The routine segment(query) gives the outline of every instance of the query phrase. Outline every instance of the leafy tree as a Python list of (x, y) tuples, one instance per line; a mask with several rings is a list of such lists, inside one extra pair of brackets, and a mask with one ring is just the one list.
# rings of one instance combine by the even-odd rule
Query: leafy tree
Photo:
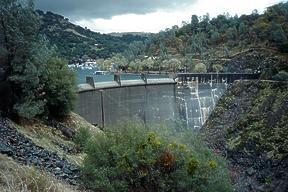
[(166, 60), (165, 59), (164, 64), (165, 68), (174, 72), (176, 72), (181, 66), (181, 61), (179, 59), (173, 58), (172, 59)]
[(141, 60), (137, 59), (134, 60), (129, 63), (129, 69), (133, 71), (138, 72), (142, 69), (142, 64)]
[(197, 63), (199, 64), (196, 64), (194, 69), (193, 72), (198, 73), (206, 73), (207, 72), (207, 68), (205, 64), (201, 63)]
[(211, 36), (211, 40), (213, 44), (218, 44), (219, 41), (220, 43), (220, 34), (216, 31), (212, 31)]
[(112, 54), (114, 55), (110, 58), (111, 64), (111, 65), (115, 65), (122, 69), (122, 68), (126, 68), (127, 65), (128, 67), (128, 61), (123, 55), (119, 54)]
[(191, 20), (191, 27), (192, 33), (196, 33), (198, 28), (199, 22), (198, 16), (196, 15), (192, 15)]
[(46, 60), (45, 56), (41, 61), (37, 56), (37, 51), (43, 49), (39, 43), (39, 38), (36, 32), (38, 29), (39, 21), (33, 12), (33, 3), (29, 1), (27, 5), (23, 5), (17, 0), (5, 0), (0, 2), (0, 21), (1, 25), (0, 30), (1, 43), (0, 45), (4, 52), (5, 53), (2, 58), (4, 61), (1, 67), (4, 71), (4, 77), (0, 83), (9, 89), (3, 90), (7, 95), (6, 103), (4, 107), (4, 112), (11, 114), (17, 114), (26, 117), (32, 117), (44, 111), (45, 101), (41, 99), (39, 92), (40, 82), (39, 77), (44, 69), (43, 63)]
[[(0, 60), (1, 60), (1, 65), (0, 70), (3, 75), (0, 79), (1, 80), (0, 84), (1, 96), (3, 92), (5, 97), (0, 100), (1, 108), (4, 113), (8, 115), (15, 115), (27, 118), (31, 118), (44, 114), (51, 115), (50, 111), (52, 111), (49, 106), (53, 105), (54, 106), (47, 94), (52, 89), (47, 89), (48, 84), (53, 85), (54, 78), (47, 81), (49, 74), (47, 72), (50, 66), (48, 61), (52, 58), (52, 52), (47, 48), (48, 43), (43, 37), (39, 35), (39, 27), (40, 22), (39, 17), (35, 14), (33, 1), (27, 0), (2, 0), (0, 3), (0, 50), (3, 50)], [(64, 89), (62, 93), (65, 94), (72, 87), (64, 87), (65, 83), (59, 80), (59, 86)], [(59, 114), (57, 110), (55, 110), (55, 116), (60, 115), (64, 115), (64, 113)], [(61, 73), (59, 76), (65, 76), (70, 74)], [(61, 95), (61, 97), (66, 97), (66, 95)], [(56, 100), (52, 101), (56, 103)]]
[(193, 63), (193, 59), (192, 55), (186, 55), (183, 59), (182, 63), (184, 63), (185, 70), (186, 72), (188, 71), (192, 71), (194, 69), (195, 65), (194, 61)]
[(237, 40), (237, 36), (238, 36), (236, 27), (231, 27), (233, 28), (229, 28), (226, 33), (227, 33), (227, 36), (229, 40), (236, 41)]
[(46, 113), (50, 114), (50, 116), (64, 116), (70, 112), (73, 108), (75, 99), (76, 99), (76, 93), (75, 95), (77, 89), (76, 84), (76, 78), (72, 71), (68, 70), (68, 63), (57, 57), (51, 57), (48, 61), (47, 67), (44, 75), (42, 80), (44, 85), (43, 90), (45, 91), (44, 98), (47, 102), (46, 107)]
[(104, 71), (109, 70), (110, 66), (111, 68), (112, 63), (111, 59), (97, 59), (96, 62), (98, 66), (99, 66), (101, 70), (106, 70)]
[(148, 71), (152, 68), (154, 64), (154, 60), (152, 58), (148, 58), (143, 60), (142, 61), (142, 70), (147, 70)]
[(270, 42), (275, 44), (278, 48), (282, 49), (286, 46), (288, 42), (287, 37), (284, 31), (281, 26), (282, 25), (277, 24), (273, 22), (272, 22), (270, 26), (269, 27), (269, 31), (271, 31), (270, 34), (269, 38)]
[(243, 39), (247, 36), (248, 30), (248, 29), (244, 22), (241, 22), (239, 25), (238, 31), (241, 39)]
[(202, 16), (202, 19), (200, 23), (199, 24), (199, 30), (202, 32), (208, 33), (211, 27), (210, 22), (210, 17), (208, 13), (207, 14)]

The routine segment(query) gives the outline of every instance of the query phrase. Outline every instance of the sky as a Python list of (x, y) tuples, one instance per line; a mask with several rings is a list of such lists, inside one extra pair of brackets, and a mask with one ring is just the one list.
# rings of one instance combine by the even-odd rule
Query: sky
[(211, 18), (223, 13), (228, 13), (233, 16), (236, 14), (239, 16), (243, 14), (251, 14), (254, 9), (257, 9), (259, 13), (262, 13), (265, 9), (267, 7), (280, 2), (285, 2), (282, 0), (38, 0), (36, 3), (36, 8), (46, 11), (51, 11), (55, 13), (60, 14), (68, 18), (71, 22), (81, 26), (86, 27), (93, 31), (104, 33), (117, 32), (158, 32), (167, 28), (170, 28), (175, 25), (181, 26), (183, 21), (189, 22), (192, 14), (201, 16), (209, 12), (210, 18)]

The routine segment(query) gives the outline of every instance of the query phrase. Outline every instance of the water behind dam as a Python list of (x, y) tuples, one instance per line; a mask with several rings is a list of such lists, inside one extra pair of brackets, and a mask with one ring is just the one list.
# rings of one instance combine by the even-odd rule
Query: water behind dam
[[(113, 81), (114, 79), (114, 75), (112, 74), (101, 75), (97, 75), (95, 74), (95, 70), (91, 69), (85, 69), (77, 68), (73, 68), (73, 72), (74, 70), (76, 73), (77, 81), (79, 84), (84, 83), (85, 83), (85, 77), (87, 76), (91, 76), (94, 78), (95, 82), (102, 82)], [(122, 73), (121, 76), (121, 80), (137, 80), (141, 79), (141, 76), (138, 74), (130, 74)], [(150, 74), (146, 76), (148, 77), (146, 78), (153, 79), (166, 78), (169, 76), (164, 74), (158, 75)]]
[[(76, 112), (83, 116), (90, 122), (101, 126), (108, 127), (124, 121), (131, 121), (140, 120), (147, 124), (175, 121), (180, 122), (188, 128), (196, 130), (200, 129), (214, 108), (218, 100), (226, 90), (226, 84), (199, 84), (195, 82), (190, 82), (185, 85), (176, 85), (172, 84), (164, 85), (139, 86), (133, 87), (125, 87), (101, 90), (90, 91), (81, 93), (79, 98), (80, 102), (76, 108)], [(97, 75), (96, 82), (107, 81), (113, 80), (113, 75)], [(140, 79), (140, 75), (128, 75), (126, 74), (124, 79), (133, 80)], [(80, 73), (84, 75), (81, 79), (84, 79), (86, 73)], [(163, 78), (163, 76), (157, 76), (157, 78)]]

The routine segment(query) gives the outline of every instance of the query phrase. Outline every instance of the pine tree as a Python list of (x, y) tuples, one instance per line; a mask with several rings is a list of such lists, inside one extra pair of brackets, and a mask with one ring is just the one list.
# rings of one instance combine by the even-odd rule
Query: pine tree
[[(33, 118), (33, 117), (45, 114), (50, 115), (47, 107), (51, 101), (45, 94), (47, 93), (46, 84), (54, 85), (52, 78), (49, 83), (46, 80), (48, 75), (47, 70), (49, 67), (49, 62), (53, 56), (51, 51), (47, 47), (48, 43), (43, 37), (39, 35), (39, 28), (40, 22), (39, 18), (34, 11), (34, 4), (32, 0), (0, 0), (0, 49), (2, 53), (0, 57), (1, 64), (0, 69), (0, 88), (1, 94), (0, 99), (0, 111), (7, 115), (14, 115), (26, 118)], [(63, 97), (69, 100), (70, 98), (66, 96), (64, 90), (62, 97)], [(69, 85), (67, 89), (72, 88)], [(64, 75), (70, 75), (68, 74), (62, 73)], [(54, 115), (64, 115), (62, 114), (56, 114)], [(75, 83), (75, 80), (70, 83)]]
[(3, 67), (5, 71), (5, 76), (2, 81), (6, 81), (6, 85), (9, 91), (7, 100), (6, 112), (11, 113), (15, 113), (21, 116), (29, 118), (43, 112), (44, 110), (45, 101), (39, 97), (39, 91), (40, 84), (39, 77), (44, 69), (43, 61), (44, 63), (46, 58), (39, 59), (37, 52), (42, 49), (41, 45), (39, 43), (39, 38), (37, 33), (39, 24), (39, 20), (33, 12), (33, 1), (28, 1), (24, 6), (23, 2), (15, 0), (3, 0), (0, 5), (1, 23), (0, 36), (4, 42), (1, 47), (6, 53), (4, 57)]

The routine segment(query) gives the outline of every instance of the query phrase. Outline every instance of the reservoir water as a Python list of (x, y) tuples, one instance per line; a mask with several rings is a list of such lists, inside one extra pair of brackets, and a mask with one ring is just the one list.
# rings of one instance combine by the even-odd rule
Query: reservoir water
[[(114, 75), (112, 74), (101, 75), (97, 75), (95, 74), (95, 70), (91, 69), (72, 68), (74, 69), (72, 70), (76, 72), (77, 80), (78, 84), (85, 83), (85, 77), (87, 76), (91, 76), (94, 78), (95, 82), (102, 82), (113, 81), (114, 79)], [(134, 80), (141, 79), (141, 78), (139, 74), (130, 74), (122, 73), (121, 76), (121, 80)], [(150, 74), (146, 76), (150, 79), (167, 78), (169, 76), (164, 74), (162, 75), (156, 75)]]

